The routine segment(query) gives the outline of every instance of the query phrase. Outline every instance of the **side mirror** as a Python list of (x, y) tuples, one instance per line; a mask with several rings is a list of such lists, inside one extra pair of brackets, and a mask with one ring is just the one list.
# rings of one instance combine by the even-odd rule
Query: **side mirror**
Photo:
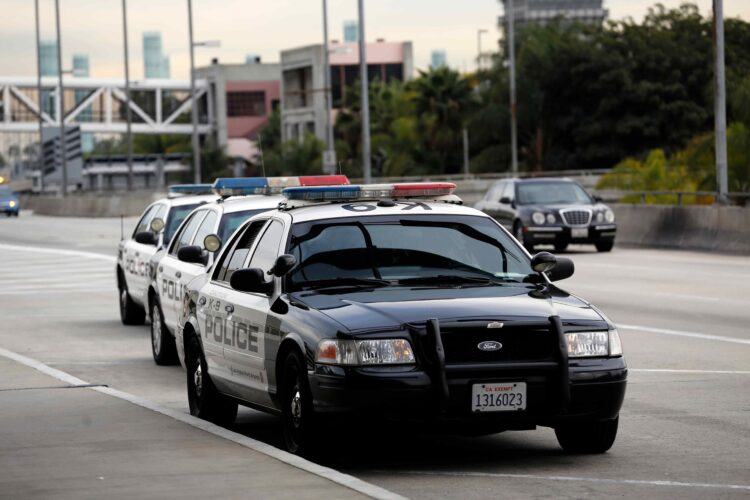
[(552, 270), (548, 272), (548, 278), (552, 281), (559, 281), (571, 277), (574, 273), (574, 264), (572, 260), (567, 258), (558, 257), (556, 266)]
[(149, 231), (143, 231), (135, 234), (135, 241), (138, 243), (148, 245), (157, 245), (157, 237), (153, 232)]
[(254, 268), (236, 270), (232, 274), (230, 280), (230, 286), (234, 289), (243, 292), (261, 293), (271, 296), (274, 284), (273, 281), (266, 283), (264, 280), (264, 272), (260, 269)]
[(511, 204), (512, 202), (512, 201), (509, 197), (505, 196), (503, 196), (502, 198), (501, 196), (500, 203), (503, 204)]
[(197, 264), (205, 264), (204, 254), (202, 248), (198, 246), (186, 246), (178, 249), (177, 255), (178, 259), (183, 262)]
[(165, 227), (165, 223), (163, 219), (157, 217), (152, 220), (150, 224), (150, 228), (153, 233), (157, 233), (161, 232), (164, 228)]
[(538, 273), (543, 273), (548, 272), (552, 270), (556, 267), (557, 262), (557, 258), (552, 254), (548, 252), (539, 252), (532, 258), (531, 262), (531, 266), (534, 271)]
[(278, 257), (274, 265), (266, 274), (272, 275), (277, 277), (281, 277), (287, 274), (297, 263), (296, 259), (293, 255), (285, 254)]
[(214, 252), (218, 250), (221, 246), (221, 240), (218, 235), (213, 234), (209, 234), (204, 238), (203, 243), (204, 248), (209, 252)]
[(594, 194), (593, 199), (596, 203), (600, 203), (603, 202), (603, 198), (601, 196), (595, 195)]

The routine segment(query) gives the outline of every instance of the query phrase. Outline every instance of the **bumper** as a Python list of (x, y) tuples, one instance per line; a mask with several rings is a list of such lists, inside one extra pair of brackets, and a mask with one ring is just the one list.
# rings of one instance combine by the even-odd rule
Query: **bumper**
[[(602, 241), (607, 241), (615, 239), (617, 227), (616, 224), (601, 223), (582, 228), (573, 228), (565, 226), (530, 226), (524, 227), (524, 240), (526, 244), (561, 244), (576, 243), (593, 244)], [(579, 229), (586, 229), (585, 234), (581, 235)]]
[(20, 208), (17, 204), (15, 207), (3, 206), (5, 207), (0, 207), (0, 213), (10, 214), (17, 215), (19, 212), (19, 208)]
[[(477, 431), (481, 429), (504, 430), (532, 428), (537, 425), (552, 426), (564, 421), (612, 419), (618, 415), (623, 402), (626, 387), (627, 367), (624, 359), (620, 357), (611, 359), (573, 360), (569, 366), (570, 388), (570, 403), (561, 403), (559, 384), (552, 373), (531, 365), (517, 367), (492, 373), (462, 373), (456, 370), (448, 370), (449, 397), (441, 407), (438, 390), (428, 374), (417, 368), (349, 368), (318, 366), (309, 378), (316, 411), (323, 413), (358, 413), (364, 416), (399, 421), (432, 421)], [(472, 413), (470, 406), (472, 384), (505, 381), (527, 383), (527, 410), (512, 412)]]

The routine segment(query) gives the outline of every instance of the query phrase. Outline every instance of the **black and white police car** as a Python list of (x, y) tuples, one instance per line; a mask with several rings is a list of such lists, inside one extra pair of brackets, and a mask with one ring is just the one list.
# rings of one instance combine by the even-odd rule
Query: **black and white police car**
[(218, 197), (213, 193), (211, 184), (183, 184), (170, 186), (167, 198), (156, 201), (146, 208), (129, 238), (121, 240), (118, 246), (118, 253), (116, 269), (120, 314), (122, 323), (128, 325), (143, 324), (146, 317), (146, 308), (148, 304), (148, 287), (151, 278), (150, 261), (159, 250), (169, 244), (177, 229), (191, 211), (200, 205), (214, 201)]
[(572, 261), (543, 252), (532, 257), (494, 220), (478, 210), (461, 206), (451, 184), (418, 183), (284, 189), (288, 201), (275, 210), (251, 218), (225, 243), (210, 271), (189, 283), (177, 329), (185, 344), (188, 398), (191, 414), (222, 424), (233, 423), (239, 404), (280, 415), (288, 451), (303, 454), (315, 446), (318, 425), (342, 414), (359, 423), (373, 418), (434, 424), (477, 434), (552, 426), (562, 447), (568, 451), (598, 453), (608, 450), (615, 440), (628, 372), (616, 326), (594, 306), (552, 284), (573, 274)]
[(211, 203), (203, 204), (191, 212), (179, 228), (170, 244), (154, 255), (150, 267), (153, 273), (147, 294), (147, 300), (151, 327), (152, 355), (158, 365), (173, 364), (179, 359), (184, 366), (184, 352), (181, 338), (175, 343), (174, 332), (182, 304), (183, 290), (192, 279), (206, 271), (213, 263), (215, 254), (240, 225), (252, 216), (278, 207), (279, 203), (285, 200), (280, 194), (283, 188), (292, 186), (329, 185), (350, 184), (345, 175), (264, 178), (218, 178), (213, 185), (213, 191), (218, 199)]

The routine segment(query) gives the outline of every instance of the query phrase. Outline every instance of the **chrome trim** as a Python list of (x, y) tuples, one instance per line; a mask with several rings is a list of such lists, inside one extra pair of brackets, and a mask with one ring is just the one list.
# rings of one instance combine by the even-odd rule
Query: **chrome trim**
[[(566, 226), (571, 227), (588, 227), (592, 220), (593, 214), (593, 210), (588, 208), (571, 208), (567, 209), (562, 209), (559, 211), (561, 216), (562, 221)], [(569, 212), (583, 212), (588, 213), (588, 219), (586, 223), (574, 225), (575, 224), (569, 224), (565, 215), (565, 214)]]
[(548, 227), (532, 226), (528, 226), (527, 228), (527, 232), (560, 232), (564, 231), (562, 227)]
[(616, 225), (612, 224), (607, 224), (605, 225), (599, 225), (595, 226), (595, 229), (598, 230), (612, 230), (616, 229)]

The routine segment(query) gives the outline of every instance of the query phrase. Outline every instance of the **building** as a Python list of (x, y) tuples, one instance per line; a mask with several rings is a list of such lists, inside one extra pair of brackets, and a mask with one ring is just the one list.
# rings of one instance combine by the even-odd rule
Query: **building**
[[(88, 54), (73, 54), (73, 68), (74, 76), (86, 78), (90, 77), (90, 67)], [(94, 148), (94, 136), (88, 132), (81, 135), (81, 148), (84, 153), (91, 152)], [(78, 121), (91, 121), (93, 116), (91, 107), (89, 106), (78, 115)], [(78, 104), (88, 96), (89, 92), (85, 90), (76, 90), (74, 93), (75, 103)]]
[[(514, 23), (517, 29), (521, 29), (525, 26), (531, 24), (546, 24), (557, 19), (564, 19), (569, 21), (593, 24), (601, 24), (608, 16), (608, 10), (603, 8), (603, 0), (514, 0)], [(505, 12), (499, 19), (500, 25), (504, 31), (507, 25), (507, 16)], [(507, 0), (502, 0), (503, 5), (507, 13)]]
[(431, 62), (430, 66), (432, 70), (447, 66), (447, 54), (445, 50), (433, 50), (431, 53)]
[(161, 32), (143, 32), (143, 50), (144, 72), (144, 78), (170, 78), (170, 69), (169, 58), (163, 54)]
[[(58, 76), (58, 46), (56, 40), (40, 40), (40, 68), (42, 76)], [(43, 111), (53, 117), (56, 115), (55, 106), (55, 97), (52, 91), (46, 90), (42, 92)]]
[[(282, 140), (303, 139), (306, 134), (311, 133), (324, 141), (326, 136), (326, 105), (324, 89), (324, 47), (319, 44), (281, 51), (281, 87), (282, 99), (281, 126)], [(413, 50), (411, 42), (386, 42), (381, 40), (375, 43), (368, 43), (366, 47), (369, 82), (378, 79), (385, 81), (411, 79), (413, 72)], [(335, 118), (336, 109), (341, 108), (346, 100), (346, 91), (358, 81), (360, 75), (358, 43), (331, 43), (329, 48), (331, 71), (331, 89), (334, 114), (331, 119)]]
[(343, 23), (343, 35), (344, 43), (358, 43), (359, 39), (359, 27), (357, 21), (350, 20)]
[(249, 162), (256, 153), (255, 140), (259, 131), (267, 122), (273, 110), (278, 108), (281, 94), (280, 89), (281, 69), (278, 63), (272, 64), (255, 62), (251, 64), (220, 64), (215, 60), (210, 66), (197, 68), (196, 73), (197, 78), (207, 79), (210, 90), (209, 109), (210, 117), (215, 133), (216, 143), (225, 150), (229, 157)]
[(261, 56), (257, 54), (247, 54), (245, 57), (245, 64), (256, 64), (261, 63)]

